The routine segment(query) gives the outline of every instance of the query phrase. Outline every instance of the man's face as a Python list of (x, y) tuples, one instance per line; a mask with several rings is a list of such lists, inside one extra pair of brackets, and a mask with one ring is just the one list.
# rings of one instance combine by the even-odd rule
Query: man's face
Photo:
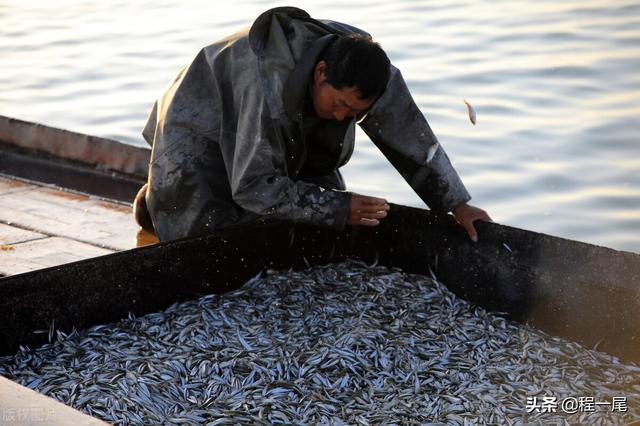
[(359, 97), (359, 90), (354, 87), (345, 88), (338, 90), (328, 83), (325, 78), (326, 64), (324, 61), (320, 61), (314, 68), (314, 79), (312, 87), (312, 95), (315, 112), (321, 119), (331, 119), (339, 121), (353, 117), (367, 110), (373, 102), (373, 100), (361, 100)]

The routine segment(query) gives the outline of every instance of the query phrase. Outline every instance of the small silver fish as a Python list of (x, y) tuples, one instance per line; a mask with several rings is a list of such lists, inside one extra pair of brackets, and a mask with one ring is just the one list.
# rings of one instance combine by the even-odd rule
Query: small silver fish
[(431, 162), (434, 157), (436, 153), (439, 148), (439, 143), (436, 142), (428, 148), (427, 158), (425, 164), (427, 164)]
[[(511, 321), (457, 297), (431, 272), (432, 278), (355, 260), (295, 271), (265, 270), (233, 292), (174, 304), (164, 311), (130, 318), (114, 324), (96, 326), (81, 332), (62, 333), (53, 322), (41, 333), (51, 335), (51, 343), (34, 350), (22, 346), (16, 356), (0, 357), (0, 374), (112, 424), (271, 424), (418, 424), (487, 424), (556, 423), (586, 424), (618, 424), (640, 420), (640, 367)], [(564, 416), (559, 413), (522, 412), (529, 398), (590, 396), (607, 404), (622, 393), (629, 403), (625, 413), (608, 410)], [(512, 251), (505, 241), (503, 250)]]
[(476, 114), (475, 110), (471, 104), (465, 99), (464, 102), (467, 108), (468, 115), (470, 120), (473, 125), (476, 125)]

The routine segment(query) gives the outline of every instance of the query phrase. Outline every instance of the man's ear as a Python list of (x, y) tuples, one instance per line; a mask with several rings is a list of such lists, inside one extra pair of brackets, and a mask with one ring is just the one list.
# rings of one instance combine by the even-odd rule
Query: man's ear
[(322, 83), (325, 79), (326, 65), (326, 61), (322, 60), (315, 65), (314, 70), (314, 81), (317, 85), (318, 84)]

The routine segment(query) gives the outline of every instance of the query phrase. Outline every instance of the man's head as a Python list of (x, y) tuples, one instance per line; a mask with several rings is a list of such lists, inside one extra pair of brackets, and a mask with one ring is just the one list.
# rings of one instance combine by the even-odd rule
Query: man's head
[(380, 46), (368, 37), (354, 34), (346, 37), (341, 37), (325, 50), (319, 62), (315, 65), (312, 84), (312, 93), (314, 108), (318, 116), (324, 119), (330, 119), (341, 120), (355, 116), (367, 110), (372, 104), (383, 92), (389, 79), (390, 71), (390, 62), (387, 56)]

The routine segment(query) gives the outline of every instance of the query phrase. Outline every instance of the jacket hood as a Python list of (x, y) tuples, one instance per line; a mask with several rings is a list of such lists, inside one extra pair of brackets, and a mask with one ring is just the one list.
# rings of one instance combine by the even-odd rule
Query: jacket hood
[(304, 93), (301, 94), (299, 88), (306, 85), (316, 59), (323, 50), (338, 36), (356, 33), (368, 35), (368, 33), (349, 25), (332, 21), (322, 21), (311, 18), (309, 14), (301, 9), (293, 7), (280, 7), (266, 11), (255, 20), (250, 29), (248, 38), (250, 47), (257, 58), (260, 82), (263, 88), (272, 119), (280, 119), (285, 113), (293, 121), (301, 121), (297, 110)]

